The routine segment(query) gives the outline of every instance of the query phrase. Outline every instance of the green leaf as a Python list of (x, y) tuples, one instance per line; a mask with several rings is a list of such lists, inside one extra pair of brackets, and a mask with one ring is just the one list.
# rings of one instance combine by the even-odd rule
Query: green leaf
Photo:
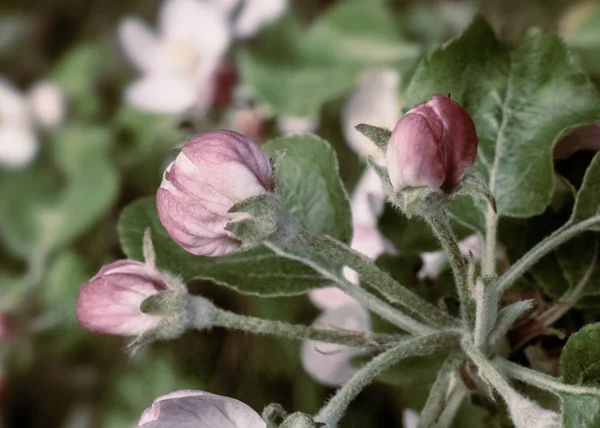
[[(0, 181), (0, 197), (4, 199), (0, 213), (0, 234), (8, 246), (16, 253), (27, 259), (31, 259), (68, 243), (90, 227), (102, 216), (113, 202), (118, 190), (118, 174), (108, 160), (107, 155), (111, 134), (102, 128), (70, 126), (61, 128), (53, 134), (51, 145), (54, 165), (50, 166), (39, 163), (25, 171), (4, 175)], [(57, 167), (60, 173), (55, 172)]]
[(400, 64), (413, 61), (419, 51), (413, 46), (399, 39), (391, 14), (382, 0), (374, 0), (367, 2), (360, 0), (349, 0), (333, 5), (308, 28), (304, 28), (291, 17), (287, 17), (262, 34), (260, 50), (246, 50), (239, 53), (238, 62), (243, 78), (261, 104), (268, 106), (277, 114), (285, 116), (316, 117), (325, 102), (340, 96), (355, 85), (356, 76), (368, 66)]
[(600, 397), (585, 395), (574, 395), (561, 393), (562, 407), (562, 428), (595, 428), (600, 426)]
[(600, 99), (586, 75), (582, 73), (559, 38), (533, 30), (528, 32), (519, 46), (511, 50), (501, 45), (496, 39), (490, 26), (481, 19), (477, 19), (461, 36), (427, 56), (417, 68), (406, 89), (405, 97), (409, 106), (431, 98), (432, 93), (449, 94), (472, 114), (479, 137), (479, 150), (473, 173), (485, 179), (496, 200), (499, 215), (526, 218), (542, 213), (551, 202), (554, 186), (552, 150), (555, 142), (571, 128), (600, 119)]
[(218, 284), (228, 286), (243, 293), (266, 296), (280, 296), (300, 294), (310, 289), (329, 285), (322, 277), (300, 262), (280, 257), (271, 250), (263, 246), (251, 250), (217, 258), (192, 255), (184, 250), (169, 237), (159, 220), (154, 196), (138, 200), (124, 209), (119, 220), (118, 229), (123, 250), (128, 257), (135, 260), (143, 260), (142, 242), (145, 229), (151, 227), (152, 238), (156, 254), (158, 267), (183, 277), (186, 282), (194, 278), (210, 280)]
[(600, 386), (600, 323), (597, 323), (584, 326), (581, 330), (571, 335), (562, 351), (561, 360), (562, 379), (566, 384), (596, 386)]
[(326, 234), (347, 243), (350, 241), (352, 233), (350, 204), (346, 192), (339, 176), (339, 169), (335, 153), (326, 141), (314, 135), (292, 135), (271, 140), (263, 146), (268, 155), (280, 150), (285, 151), (285, 155), (279, 160), (275, 173), (275, 179), (278, 190), (283, 196), (285, 206), (293, 215), (297, 216), (305, 228), (313, 234)]
[[(576, 200), (569, 223), (575, 224), (600, 214), (600, 192), (598, 192), (600, 184), (600, 154), (596, 154), (587, 170), (582, 184), (576, 196)], [(596, 225), (590, 229), (600, 231), (600, 226)]]
[(90, 279), (92, 274), (81, 258), (71, 251), (63, 251), (56, 256), (50, 265), (44, 277), (44, 283), (40, 288), (39, 297), (47, 312), (46, 316), (52, 317), (53, 321), (57, 323), (75, 323), (75, 305), (80, 286), (82, 284)]

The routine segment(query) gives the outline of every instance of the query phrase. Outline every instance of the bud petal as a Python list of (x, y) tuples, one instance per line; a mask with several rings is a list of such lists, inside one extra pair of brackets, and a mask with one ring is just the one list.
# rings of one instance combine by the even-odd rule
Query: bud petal
[(166, 285), (158, 272), (139, 262), (128, 260), (120, 260), (103, 267), (91, 280), (81, 286), (76, 305), (76, 316), (82, 326), (95, 333), (128, 336), (138, 335), (155, 326), (161, 321), (162, 317), (145, 314), (140, 309), (142, 302), (148, 297), (166, 289)]
[(397, 191), (409, 187), (426, 187), (451, 191), (463, 178), (467, 169), (474, 163), (477, 153), (478, 139), (473, 121), (467, 111), (456, 102), (445, 96), (434, 94), (431, 100), (419, 104), (407, 112), (396, 125), (389, 142), (386, 157), (390, 180)]
[(208, 428), (224, 427), (237, 428), (266, 428), (266, 424), (254, 410), (245, 404), (234, 399), (196, 390), (179, 390), (159, 397), (154, 400), (151, 406), (144, 411), (138, 423), (138, 427), (159, 428), (183, 427)]
[(157, 207), (160, 220), (171, 237), (188, 252), (197, 255), (217, 256), (226, 254), (236, 250), (241, 244), (224, 228), (236, 215), (228, 212), (235, 204), (250, 197), (266, 193), (271, 186), (271, 168), (268, 157), (254, 142), (244, 136), (233, 131), (219, 130), (195, 137), (188, 141), (173, 163), (167, 168), (161, 185), (157, 193)]

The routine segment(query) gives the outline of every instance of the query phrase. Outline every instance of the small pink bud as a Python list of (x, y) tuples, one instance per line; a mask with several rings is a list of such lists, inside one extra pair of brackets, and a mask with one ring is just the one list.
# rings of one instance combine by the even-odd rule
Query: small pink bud
[(76, 305), (76, 315), (78, 320), (83, 327), (95, 333), (128, 336), (136, 336), (155, 326), (161, 321), (163, 317), (146, 314), (141, 311), (140, 306), (145, 299), (167, 288), (159, 272), (140, 262), (128, 260), (119, 260), (103, 267), (91, 280), (81, 286)]
[(409, 187), (426, 187), (451, 191), (464, 177), (466, 169), (472, 166), (476, 158), (478, 142), (475, 126), (468, 112), (456, 102), (445, 96), (434, 94), (431, 100), (419, 104), (407, 112), (396, 125), (389, 142), (386, 155), (388, 171), (391, 182), (397, 191)]
[(229, 212), (233, 205), (247, 198), (268, 192), (271, 187), (271, 167), (268, 158), (258, 145), (246, 137), (233, 131), (219, 130), (191, 138), (183, 147), (181, 152), (166, 171), (161, 185), (157, 193), (157, 207), (160, 220), (170, 236), (187, 251), (196, 255), (217, 256), (226, 254), (236, 250), (241, 245), (224, 227), (236, 217)]

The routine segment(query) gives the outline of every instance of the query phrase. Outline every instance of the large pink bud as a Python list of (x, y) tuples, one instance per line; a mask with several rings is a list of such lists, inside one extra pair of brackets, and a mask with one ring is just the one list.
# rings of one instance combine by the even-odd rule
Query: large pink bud
[(472, 166), (476, 158), (478, 142), (475, 126), (468, 112), (456, 102), (445, 96), (434, 94), (431, 100), (419, 104), (407, 112), (396, 125), (389, 141), (386, 158), (389, 176), (394, 189), (399, 190), (409, 187), (426, 187), (451, 191), (463, 178), (467, 169)]
[(183, 147), (181, 152), (166, 171), (161, 185), (157, 193), (157, 207), (160, 220), (171, 237), (188, 252), (196, 255), (217, 256), (229, 253), (237, 249), (241, 245), (224, 227), (236, 217), (228, 212), (233, 205), (247, 198), (265, 193), (271, 189), (271, 166), (268, 158), (258, 145), (246, 137), (233, 131), (219, 130), (191, 138)]
[(119, 260), (103, 267), (91, 280), (81, 286), (76, 305), (76, 315), (79, 322), (86, 329), (96, 333), (129, 336), (136, 336), (158, 325), (163, 317), (143, 313), (140, 307), (145, 299), (167, 288), (158, 271), (140, 262), (128, 260)]

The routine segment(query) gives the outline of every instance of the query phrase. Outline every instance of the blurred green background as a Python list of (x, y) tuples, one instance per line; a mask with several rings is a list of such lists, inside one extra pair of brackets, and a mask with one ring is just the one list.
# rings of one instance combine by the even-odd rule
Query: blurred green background
[[(459, 33), (477, 13), (483, 13), (503, 40), (513, 44), (531, 24), (563, 34), (583, 65), (594, 76), (600, 77), (600, 16), (597, 3), (560, 0), (500, 0), (476, 2), (447, 1), (295, 0), (280, 18), (249, 39), (234, 40), (225, 59), (238, 78), (226, 88), (236, 95), (200, 114), (157, 115), (140, 111), (123, 100), (126, 86), (137, 76), (118, 43), (117, 26), (127, 16), (138, 16), (154, 28), (161, 2), (153, 0), (96, 1), (92, 0), (3, 0), (0, 4), (0, 75), (24, 95), (39, 80), (57, 83), (65, 95), (66, 117), (51, 129), (35, 128), (39, 151), (31, 162), (18, 168), (0, 165), (0, 326), (0, 395), (0, 426), (7, 428), (68, 427), (131, 427), (156, 396), (178, 389), (201, 389), (239, 399), (259, 411), (270, 402), (280, 402), (286, 409), (314, 413), (333, 390), (312, 380), (302, 369), (298, 343), (217, 329), (207, 332), (189, 332), (177, 340), (155, 343), (132, 358), (124, 350), (126, 340), (95, 335), (80, 328), (74, 316), (77, 289), (104, 264), (123, 257), (115, 228), (122, 208), (137, 198), (154, 194), (166, 165), (189, 135), (219, 127), (235, 127), (231, 119), (242, 103), (261, 108), (259, 140), (265, 140), (281, 132), (280, 119), (291, 116), (317, 118), (316, 133), (331, 141), (338, 153), (342, 177), (350, 190), (364, 169), (359, 158), (348, 146), (342, 131), (341, 111), (359, 73), (369, 65), (392, 66), (407, 76), (420, 55)], [(342, 427), (402, 427), (402, 409), (422, 405), (432, 374), (427, 368), (440, 362), (435, 356), (405, 363), (382, 383), (370, 386), (351, 407)], [(306, 297), (258, 299), (206, 282), (195, 282), (189, 288), (236, 312), (309, 325), (319, 312)], [(373, 58), (368, 50), (392, 45), (400, 54), (384, 59)], [(0, 92), (0, 131), (7, 119), (2, 108), (3, 99)], [(358, 50), (363, 42), (367, 52)]]

